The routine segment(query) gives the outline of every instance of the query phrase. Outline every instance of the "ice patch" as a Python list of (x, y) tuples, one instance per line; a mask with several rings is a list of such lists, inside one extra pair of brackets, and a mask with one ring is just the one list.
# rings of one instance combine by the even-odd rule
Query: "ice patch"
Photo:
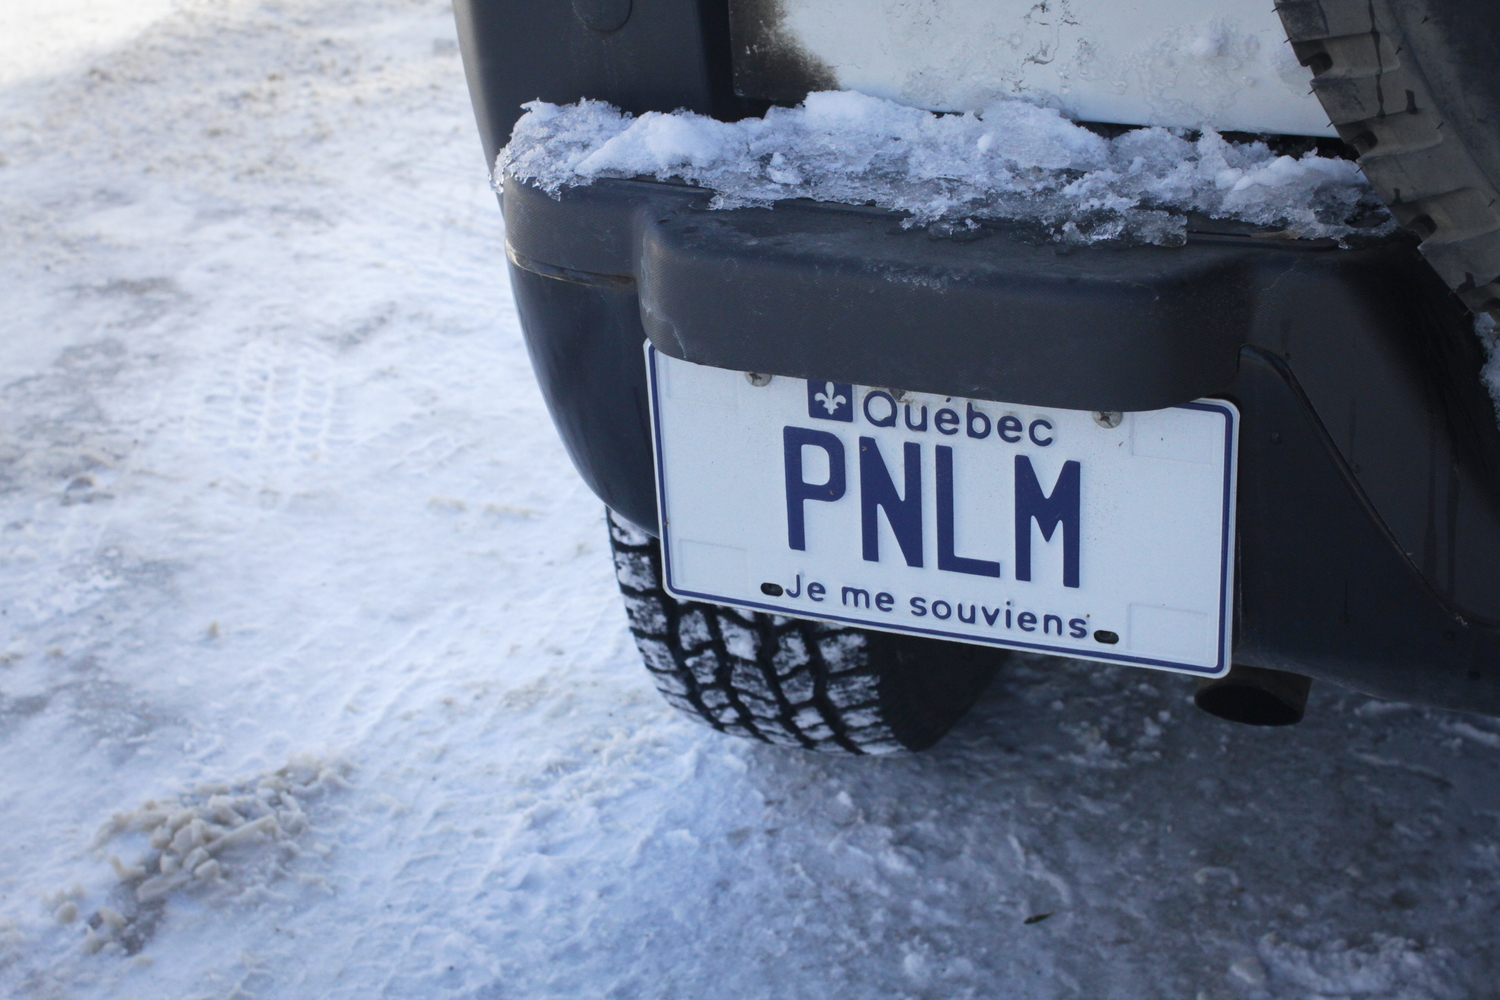
[(1039, 222), (1057, 239), (1075, 243), (1114, 241), (1178, 244), (1184, 239), (1188, 211), (1284, 230), (1288, 236), (1341, 239), (1359, 233), (1384, 234), (1396, 227), (1354, 162), (1316, 155), (1277, 155), (1263, 142), (1231, 143), (1211, 129), (1194, 138), (1163, 128), (1133, 129), (1111, 140), (1072, 123), (1055, 110), (1016, 100), (999, 101), (980, 113), (940, 115), (848, 90), (812, 93), (796, 108), (772, 107), (763, 118), (728, 123), (684, 111), (631, 116), (604, 102), (585, 100), (567, 107), (532, 101), (495, 165), (496, 183), (507, 173), (552, 193), (607, 177), (678, 178), (714, 190), (713, 208), (763, 206), (791, 198), (877, 206), (911, 214), (910, 225), (989, 218)]
[[(166, 898), (179, 891), (190, 892), (209, 901), (234, 900), (251, 903), (274, 897), (268, 885), (286, 877), (307, 884), (323, 884), (320, 875), (292, 871), (289, 865), (303, 854), (326, 855), (327, 849), (309, 842), (310, 823), (306, 805), (329, 790), (346, 787), (347, 764), (300, 754), (280, 769), (237, 783), (207, 783), (169, 800), (148, 800), (136, 809), (117, 813), (98, 831), (92, 846), (102, 855), (111, 844), (133, 833), (145, 835), (149, 851), (131, 864), (115, 853), (107, 857), (120, 885), (111, 898), (116, 906), (100, 906), (86, 923), (84, 949), (91, 953), (107, 949), (134, 954), (144, 945), (160, 922)], [(65, 895), (59, 893), (57, 919), (68, 923), (77, 916), (76, 907)]]

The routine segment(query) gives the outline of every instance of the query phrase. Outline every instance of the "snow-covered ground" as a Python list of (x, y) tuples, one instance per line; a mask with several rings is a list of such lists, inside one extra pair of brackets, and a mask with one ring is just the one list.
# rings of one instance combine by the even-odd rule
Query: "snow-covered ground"
[(1238, 729), (1196, 713), (1176, 676), (1038, 659), (1017, 663), (935, 752), (899, 759), (831, 760), (727, 740), (674, 715), (655, 695), (631, 648), (609, 570), (601, 508), (570, 471), (532, 382), (502, 270), (501, 229), (464, 91), (447, 4), (369, 0), (78, 2), (80, 39), (54, 6), (6, 0), (0, 97), (0, 997), (949, 998), (1491, 998), (1500, 973), (1500, 722), (1408, 709), (1321, 687), (1303, 726), (1279, 732)]

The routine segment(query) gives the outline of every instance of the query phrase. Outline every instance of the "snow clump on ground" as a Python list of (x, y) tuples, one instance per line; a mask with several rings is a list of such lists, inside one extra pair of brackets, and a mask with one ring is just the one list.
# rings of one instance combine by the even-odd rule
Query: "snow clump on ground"
[[(234, 784), (211, 782), (168, 800), (147, 800), (137, 809), (118, 812), (98, 832), (92, 846), (102, 854), (111, 843), (134, 833), (145, 835), (149, 852), (129, 864), (114, 853), (107, 857), (120, 883), (111, 900), (116, 906), (102, 906), (86, 921), (84, 949), (91, 954), (106, 949), (135, 954), (150, 938), (161, 919), (166, 898), (178, 890), (200, 893), (211, 899), (255, 903), (274, 896), (267, 885), (287, 876), (305, 884), (323, 884), (320, 875), (292, 872), (288, 865), (303, 854), (326, 855), (326, 849), (305, 843), (310, 827), (306, 804), (331, 789), (346, 787), (347, 763), (326, 761), (313, 755), (297, 755), (280, 769)], [(58, 922), (69, 923), (77, 918), (81, 889), (75, 887), (50, 899)]]
[(1041, 223), (1056, 238), (1070, 243), (1141, 242), (1174, 245), (1184, 241), (1188, 211), (1270, 227), (1301, 237), (1342, 239), (1359, 232), (1387, 233), (1396, 227), (1354, 162), (1309, 152), (1299, 157), (1275, 154), (1264, 142), (1231, 142), (1209, 128), (1196, 138), (1160, 127), (1133, 129), (1110, 139), (1073, 123), (1054, 110), (1006, 100), (978, 113), (940, 115), (851, 91), (812, 92), (800, 107), (771, 107), (764, 117), (729, 123), (684, 111), (631, 116), (604, 102), (586, 100), (567, 106), (531, 101), (496, 163), (495, 180), (508, 173), (552, 193), (603, 178), (679, 178), (715, 191), (711, 208), (762, 206), (793, 198), (877, 206), (910, 214), (909, 225), (1003, 219)]

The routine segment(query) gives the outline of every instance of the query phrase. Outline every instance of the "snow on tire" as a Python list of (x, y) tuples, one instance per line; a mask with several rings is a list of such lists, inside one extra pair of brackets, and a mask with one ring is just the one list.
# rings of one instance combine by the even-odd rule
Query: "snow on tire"
[(616, 572), (632, 634), (646, 666), (663, 697), (676, 708), (718, 730), (774, 744), (836, 754), (858, 755), (920, 750), (932, 745), (964, 714), (988, 684), (1006, 653), (982, 647), (874, 632), (675, 599), (662, 589), (659, 541), (610, 512), (609, 527)]

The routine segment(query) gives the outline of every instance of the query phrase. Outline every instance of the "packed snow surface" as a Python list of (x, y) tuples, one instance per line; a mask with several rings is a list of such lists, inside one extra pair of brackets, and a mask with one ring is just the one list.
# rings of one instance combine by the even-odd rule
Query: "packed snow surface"
[[(479, 149), (446, 3), (415, 0), (180, 0), (148, 25), (135, 2), (94, 0), (85, 45), (58, 44), (56, 62), (0, 89), (0, 996), (7, 1000), (496, 998), (997, 998), (1481, 1000), (1500, 982), (1500, 721), (1413, 709), (1318, 685), (1304, 724), (1278, 732), (1233, 728), (1194, 711), (1190, 683), (1172, 675), (1041, 658), (1017, 659), (966, 721), (929, 754), (835, 760), (731, 740), (693, 724), (661, 702), (632, 648), (611, 570), (601, 507), (572, 471), (536, 389), (505, 280), (502, 225)], [(39, 28), (0, 33), (0, 62), (53, 22), (36, 3)]]
[(496, 163), (496, 179), (507, 173), (552, 192), (606, 177), (680, 178), (714, 191), (713, 208), (760, 206), (791, 198), (875, 205), (909, 214), (913, 223), (1003, 218), (1040, 223), (1065, 242), (1123, 241), (1174, 244), (1183, 241), (1188, 211), (1276, 228), (1297, 236), (1345, 238), (1355, 233), (1389, 233), (1395, 225), (1354, 162), (1308, 152), (1298, 157), (1274, 154), (1264, 142), (1233, 143), (1209, 128), (1194, 138), (1160, 127), (1129, 130), (1111, 140), (1071, 122), (1054, 110), (1017, 100), (998, 101), (979, 114), (937, 114), (850, 91), (810, 93), (800, 107), (771, 107), (763, 117), (729, 123), (684, 111), (630, 116), (603, 102), (588, 100), (566, 106), (531, 101)]

